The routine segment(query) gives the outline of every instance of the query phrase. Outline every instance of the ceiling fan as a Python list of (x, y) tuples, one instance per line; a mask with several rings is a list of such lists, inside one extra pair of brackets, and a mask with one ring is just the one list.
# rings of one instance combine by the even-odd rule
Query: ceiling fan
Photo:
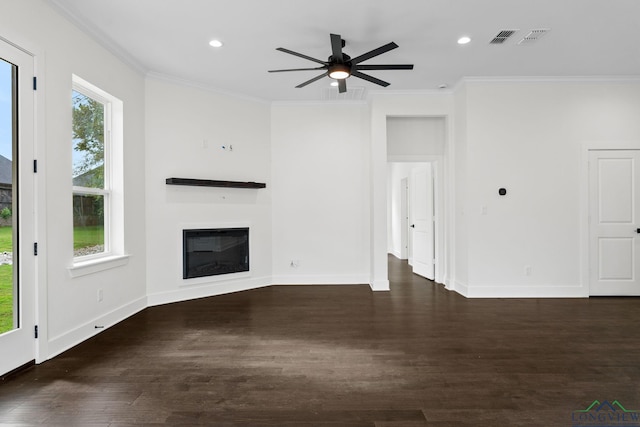
[(281, 72), (315, 70), (324, 70), (323, 73), (296, 86), (296, 88), (301, 88), (326, 76), (338, 81), (339, 93), (347, 92), (346, 79), (351, 76), (357, 77), (378, 85), (385, 87), (389, 86), (389, 83), (369, 75), (361, 72), (361, 70), (413, 70), (413, 64), (397, 64), (373, 65), (361, 64), (362, 62), (387, 52), (398, 47), (397, 43), (391, 42), (354, 58), (352, 58), (341, 50), (345, 45), (345, 41), (337, 34), (330, 34), (331, 48), (332, 54), (326, 62), (285, 48), (277, 48), (276, 50), (300, 57), (323, 65), (322, 66), (313, 68), (284, 69), (276, 70), (269, 70), (269, 72)]

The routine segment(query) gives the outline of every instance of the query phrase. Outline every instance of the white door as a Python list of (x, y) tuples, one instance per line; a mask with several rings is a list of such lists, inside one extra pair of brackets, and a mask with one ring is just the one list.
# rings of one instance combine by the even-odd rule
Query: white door
[(411, 240), (412, 246), (412, 265), (414, 273), (434, 281), (434, 203), (433, 178), (431, 165), (430, 164), (425, 167), (414, 168), (411, 172), (411, 224), (412, 236)]
[(590, 295), (640, 295), (639, 271), (640, 259), (640, 198), (637, 194), (640, 190), (640, 150), (594, 150), (589, 152), (589, 227)]
[(35, 359), (35, 341), (34, 337), (35, 311), (34, 205), (35, 198), (33, 169), (34, 149), (33, 128), (34, 122), (33, 57), (0, 39), (0, 156), (0, 218), (0, 306), (0, 375), (11, 371)]

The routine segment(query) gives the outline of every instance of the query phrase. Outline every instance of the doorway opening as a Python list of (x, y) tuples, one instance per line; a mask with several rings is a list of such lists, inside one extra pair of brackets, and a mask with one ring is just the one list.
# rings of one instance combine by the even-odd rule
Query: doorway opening
[(441, 283), (440, 249), (442, 234), (439, 209), (441, 209), (441, 194), (438, 190), (440, 165), (438, 160), (420, 162), (388, 162), (388, 222), (387, 231), (388, 253), (402, 260), (406, 260), (416, 274)]
[(400, 259), (406, 259), (416, 274), (440, 283), (444, 283), (444, 263), (443, 186), (444, 180), (443, 171), (446, 121), (444, 117), (387, 117), (387, 252)]

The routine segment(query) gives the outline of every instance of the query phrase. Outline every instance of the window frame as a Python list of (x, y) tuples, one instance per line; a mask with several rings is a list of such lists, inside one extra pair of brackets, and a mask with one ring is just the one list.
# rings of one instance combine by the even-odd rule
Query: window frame
[[(104, 263), (104, 269), (122, 265), (122, 259), (127, 257), (124, 250), (123, 153), (123, 105), (122, 101), (74, 74), (72, 80), (72, 93), (77, 92), (102, 104), (104, 116), (103, 166), (104, 180), (102, 188), (76, 186), (71, 182), (72, 196), (91, 196), (98, 195), (103, 197), (104, 237), (104, 250), (99, 253), (77, 256), (73, 255), (73, 264), (69, 269), (72, 276), (82, 275), (102, 270), (97, 264)], [(72, 140), (70, 146), (72, 155), (73, 145)]]

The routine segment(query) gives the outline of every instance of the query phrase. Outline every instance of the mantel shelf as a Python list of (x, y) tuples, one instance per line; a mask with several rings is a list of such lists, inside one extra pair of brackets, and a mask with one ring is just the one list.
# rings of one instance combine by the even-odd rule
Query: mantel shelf
[(225, 181), (227, 180), (207, 180), (203, 179), (181, 178), (177, 178), (166, 178), (166, 185), (181, 185), (190, 186), (213, 187), (236, 188), (241, 188), (258, 189), (267, 187), (265, 183), (253, 182)]

